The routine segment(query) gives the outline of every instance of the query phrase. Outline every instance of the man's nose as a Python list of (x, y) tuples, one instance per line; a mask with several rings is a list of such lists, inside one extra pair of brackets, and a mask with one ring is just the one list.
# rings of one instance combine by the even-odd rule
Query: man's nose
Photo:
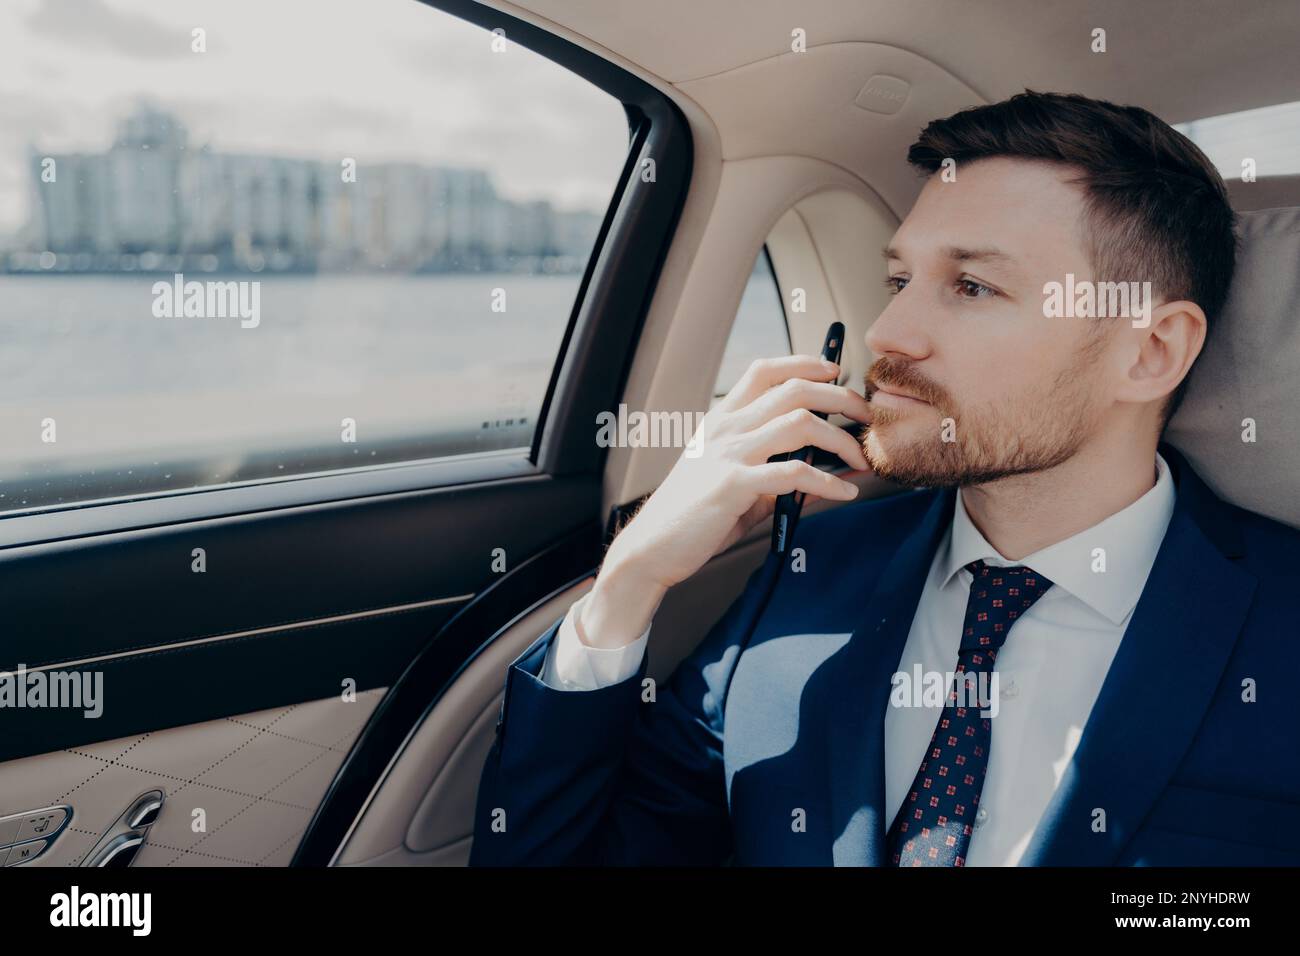
[(891, 355), (916, 361), (927, 357), (931, 350), (931, 341), (923, 319), (915, 313), (915, 308), (902, 300), (905, 290), (893, 298), (889, 305), (869, 327), (865, 339), (865, 344), (875, 358)]

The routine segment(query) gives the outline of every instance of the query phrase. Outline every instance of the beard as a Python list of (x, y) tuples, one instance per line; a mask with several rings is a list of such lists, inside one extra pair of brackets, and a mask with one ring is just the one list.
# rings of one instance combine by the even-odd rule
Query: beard
[(1012, 476), (1040, 472), (1061, 465), (1078, 451), (1090, 431), (1087, 377), (1082, 372), (1083, 361), (1059, 373), (1048, 388), (993, 405), (970, 408), (957, 404), (944, 389), (920, 373), (912, 364), (882, 357), (873, 364), (866, 375), (865, 394), (869, 400), (879, 385), (893, 386), (930, 404), (901, 409), (873, 406), (873, 420), (860, 435), (863, 452), (876, 475), (911, 487), (942, 488), (985, 484)]

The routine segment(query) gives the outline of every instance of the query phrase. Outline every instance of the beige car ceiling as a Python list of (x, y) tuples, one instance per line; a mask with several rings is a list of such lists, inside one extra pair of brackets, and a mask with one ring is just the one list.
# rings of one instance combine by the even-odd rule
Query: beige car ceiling
[[(1290, 0), (1233, 4), (1200, 0), (983, 0), (530, 0), (489, 4), (567, 38), (628, 69), (665, 92), (679, 105), (691, 125), (695, 154), (690, 193), (650, 311), (624, 397), (630, 409), (673, 411), (707, 409), (726, 340), (754, 258), (770, 235), (769, 247), (786, 302), (795, 286), (808, 294), (808, 313), (789, 315), (794, 350), (815, 352), (830, 319), (845, 321), (850, 345), (844, 381), (859, 386), (869, 358), (860, 338), (885, 303), (879, 251), (911, 204), (922, 183), (904, 161), (906, 148), (928, 121), (967, 106), (999, 100), (1025, 88), (1080, 93), (1146, 107), (1172, 123), (1300, 99), (1295, 40), (1300, 34), (1300, 5)], [(605, 477), (605, 506), (623, 503), (655, 488), (679, 453), (676, 449), (612, 449)], [(792, 52), (796, 31), (803, 31), (807, 51)], [(1098, 30), (1104, 30), (1105, 52), (1094, 52)]]

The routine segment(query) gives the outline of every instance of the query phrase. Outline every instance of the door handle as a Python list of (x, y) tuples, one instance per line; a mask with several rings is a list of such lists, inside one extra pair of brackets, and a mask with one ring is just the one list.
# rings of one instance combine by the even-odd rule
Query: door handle
[(81, 867), (121, 868), (130, 866), (139, 850), (143, 846), (149, 829), (158, 818), (164, 801), (164, 793), (160, 790), (152, 790), (136, 798), (108, 829), (82, 861)]

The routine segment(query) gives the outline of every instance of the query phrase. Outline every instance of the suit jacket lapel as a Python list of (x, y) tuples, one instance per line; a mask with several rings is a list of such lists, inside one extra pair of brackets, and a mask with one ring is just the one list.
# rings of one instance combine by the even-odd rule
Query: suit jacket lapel
[(1242, 539), (1227, 510), (1172, 448), (1161, 447), (1177, 481), (1177, 499), (1173, 516), (1134, 614), (1086, 723), (1078, 747), (1021, 860), (1021, 866), (1113, 865), (1170, 779), (1194, 737), (1219, 682), (1251, 602), (1257, 581), (1231, 559), (1242, 554)]
[(936, 494), (922, 521), (903, 541), (882, 574), (843, 653), (842, 666), (837, 667), (832, 685), (829, 764), (832, 823), (832, 855), (835, 866), (879, 866), (885, 863), (885, 835), (891, 821), (884, 819), (884, 723), (891, 687), (891, 675), (896, 671), (934, 554), (952, 518), (955, 492), (948, 490)]

